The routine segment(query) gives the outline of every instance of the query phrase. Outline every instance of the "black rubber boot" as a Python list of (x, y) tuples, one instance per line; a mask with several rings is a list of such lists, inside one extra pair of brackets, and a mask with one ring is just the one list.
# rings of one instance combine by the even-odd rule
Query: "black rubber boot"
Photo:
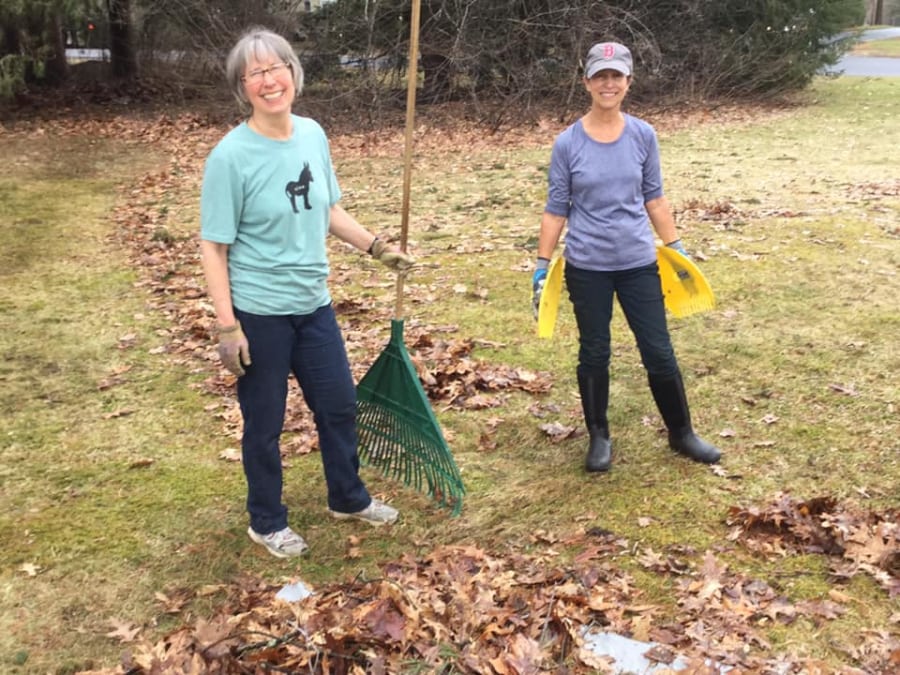
[(609, 380), (608, 371), (583, 372), (579, 368), (578, 375), (578, 380), (584, 416), (590, 440), (585, 461), (585, 471), (590, 472), (605, 472), (609, 470), (611, 465), (611, 442), (608, 428), (607, 415)]
[(667, 427), (669, 444), (672, 450), (694, 461), (710, 464), (717, 463), (721, 457), (720, 450), (696, 435), (693, 430), (682, 378), (679, 372), (674, 377), (668, 378), (649, 377), (649, 383), (654, 399)]

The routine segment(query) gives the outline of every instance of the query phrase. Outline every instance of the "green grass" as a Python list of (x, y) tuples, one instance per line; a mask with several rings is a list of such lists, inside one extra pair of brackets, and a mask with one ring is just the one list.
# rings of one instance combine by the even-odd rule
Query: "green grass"
[[(716, 311), (670, 322), (697, 429), (723, 448), (725, 478), (668, 452), (634, 344), (621, 316), (615, 316), (610, 418), (616, 454), (610, 475), (589, 477), (581, 471), (584, 439), (552, 443), (538, 426), (551, 420), (580, 427), (574, 321), (564, 300), (554, 339), (537, 341), (529, 306), (529, 284), (553, 131), (537, 144), (505, 144), (486, 137), (416, 152), (409, 247), (422, 263), (407, 282), (404, 306), (408, 327), (430, 326), (435, 338), (483, 340), (475, 353), (481, 359), (553, 374), (553, 389), (543, 397), (503, 392), (503, 406), (474, 412), (435, 407), (468, 487), (462, 515), (453, 519), (422, 497), (365, 469), (370, 488), (402, 509), (403, 521), (386, 534), (328, 520), (318, 455), (289, 456), (284, 490), (293, 525), (312, 545), (311, 555), (298, 563), (272, 559), (246, 539), (241, 468), (218, 457), (238, 442), (217, 416), (232, 405), (204, 388), (216, 368), (202, 360), (162, 353), (173, 337), (173, 318), (130, 259), (127, 244), (110, 215), (141, 177), (169, 164), (171, 157), (120, 141), (12, 133), (0, 138), (3, 156), (16, 158), (0, 167), (0, 346), (7, 357), (0, 365), (0, 537), (0, 669), (12, 672), (50, 672), (113, 664), (125, 646), (107, 637), (113, 619), (131, 622), (152, 636), (215, 607), (216, 594), (197, 599), (181, 616), (166, 615), (154, 595), (228, 582), (246, 573), (276, 581), (299, 576), (313, 585), (377, 573), (381, 563), (440, 544), (466, 542), (489, 548), (541, 545), (535, 534), (602, 526), (631, 542), (634, 551), (678, 546), (717, 551), (730, 565), (777, 586), (794, 600), (823, 598), (831, 587), (826, 562), (815, 554), (768, 560), (725, 542), (728, 507), (761, 503), (783, 489), (802, 497), (830, 495), (878, 510), (896, 506), (899, 483), (897, 393), (900, 268), (898, 172), (900, 81), (844, 78), (817, 81), (801, 104), (740, 119), (727, 117), (661, 134), (665, 178), (683, 236), (718, 294)], [(335, 140), (335, 158), (348, 209), (375, 230), (390, 236), (399, 233), (401, 133), (395, 147), (362, 155)], [(867, 629), (893, 630), (900, 605), (860, 576), (845, 590), (859, 600), (840, 618), (815, 627), (804, 621), (765, 632), (774, 647), (841, 663), (840, 647)], [(387, 336), (394, 289), (390, 278), (356, 253), (334, 245), (335, 268), (349, 271), (333, 289), (336, 301), (366, 299), (375, 309), (363, 324)], [(159, 198), (167, 210), (157, 229), (173, 242), (195, 236), (197, 183), (204, 147), (197, 147)], [(671, 583), (622, 556), (649, 604), (671, 605)], [(369, 343), (349, 340), (351, 359), (362, 371), (377, 356)], [(362, 557), (346, 556), (354, 536)], [(542, 419), (532, 413), (535, 402), (550, 412)], [(171, 297), (173, 305), (205, 302)]]
[(890, 57), (896, 58), (900, 56), (900, 38), (889, 39), (858, 43), (852, 50), (853, 54), (863, 56)]

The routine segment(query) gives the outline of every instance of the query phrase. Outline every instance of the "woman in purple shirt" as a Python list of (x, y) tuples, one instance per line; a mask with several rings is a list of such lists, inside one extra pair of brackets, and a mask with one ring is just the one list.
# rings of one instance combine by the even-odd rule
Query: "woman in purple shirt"
[(672, 210), (663, 191), (658, 144), (654, 129), (646, 122), (621, 112), (622, 104), (632, 81), (632, 57), (628, 47), (610, 41), (592, 46), (585, 62), (584, 85), (591, 97), (591, 109), (556, 138), (552, 149), (547, 202), (542, 216), (536, 269), (533, 278), (533, 301), (537, 307), (551, 257), (565, 225), (565, 277), (579, 332), (578, 380), (586, 426), (590, 437), (585, 467), (588, 472), (606, 472), (611, 466), (611, 445), (607, 416), (609, 391), (610, 327), (615, 295), (634, 334), (653, 396), (668, 430), (669, 446), (676, 452), (700, 463), (719, 462), (721, 451), (694, 434), (681, 375), (669, 335), (658, 269), (654, 233), (667, 245), (688, 256), (677, 234)]

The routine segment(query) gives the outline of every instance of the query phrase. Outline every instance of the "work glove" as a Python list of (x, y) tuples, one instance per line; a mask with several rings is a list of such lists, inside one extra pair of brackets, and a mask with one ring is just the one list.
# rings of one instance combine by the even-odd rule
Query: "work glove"
[(235, 325), (225, 328), (219, 328), (218, 333), (219, 338), (218, 351), (221, 362), (230, 372), (239, 377), (245, 374), (244, 366), (249, 366), (251, 362), (249, 350), (249, 343), (241, 328), (240, 322), (236, 321)]
[(549, 263), (549, 259), (539, 257), (537, 260), (537, 265), (532, 278), (532, 309), (535, 321), (538, 320), (541, 295), (547, 278)]
[(681, 241), (681, 239), (677, 239), (665, 245), (670, 248), (676, 251), (682, 255), (689, 260), (691, 259), (691, 256), (688, 254)]
[(415, 265), (415, 259), (396, 248), (391, 248), (380, 239), (375, 238), (369, 249), (369, 253), (380, 262), (389, 268), (396, 271), (404, 271), (409, 269)]

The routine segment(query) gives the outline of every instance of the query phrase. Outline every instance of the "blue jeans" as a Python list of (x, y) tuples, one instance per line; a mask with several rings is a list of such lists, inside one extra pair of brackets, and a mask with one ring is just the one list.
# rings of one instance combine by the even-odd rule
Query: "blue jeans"
[(679, 370), (668, 330), (663, 297), (657, 264), (621, 271), (600, 272), (579, 269), (566, 262), (565, 277), (579, 332), (579, 372), (588, 374), (607, 371), (611, 355), (611, 341), (610, 326), (613, 309), (613, 297), (617, 297), (630, 328), (635, 337), (642, 361), (649, 378), (673, 378)]
[(372, 499), (358, 474), (359, 466), (356, 425), (356, 392), (343, 340), (332, 306), (328, 304), (307, 315), (285, 316), (262, 316), (234, 310), (248, 340), (252, 363), (237, 383), (237, 393), (243, 418), (242, 459), (248, 487), (247, 507), (251, 527), (262, 535), (287, 527), (287, 509), (282, 502), (282, 469), (279, 442), (284, 423), (289, 374), (293, 374), (313, 415), (318, 436), (327, 489), (329, 509), (343, 512), (356, 512), (367, 507)]

